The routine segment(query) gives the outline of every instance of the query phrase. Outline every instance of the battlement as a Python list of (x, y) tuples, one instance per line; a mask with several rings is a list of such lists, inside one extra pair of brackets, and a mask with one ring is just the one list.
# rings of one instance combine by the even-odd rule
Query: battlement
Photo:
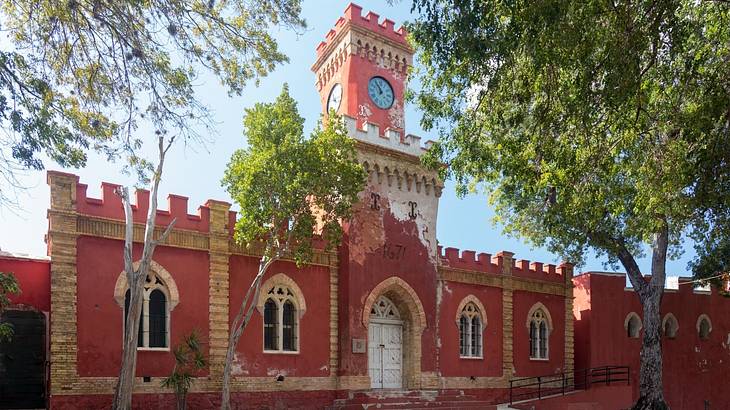
[(407, 35), (406, 29), (402, 26), (395, 30), (395, 22), (385, 17), (381, 24), (379, 15), (371, 11), (364, 16), (362, 14), (362, 7), (351, 2), (344, 11), (344, 16), (339, 18), (335, 24), (334, 28), (329, 31), (325, 37), (325, 40), (321, 42), (316, 49), (318, 58), (322, 55), (328, 47), (347, 24), (364, 28), (398, 44), (410, 51), (410, 46), (406, 39)]
[(368, 122), (363, 122), (362, 127), (358, 128), (356, 119), (347, 115), (343, 115), (343, 120), (350, 136), (357, 140), (419, 157), (425, 153), (435, 143), (431, 140), (427, 140), (423, 146), (421, 144), (421, 138), (417, 136), (409, 134), (404, 134), (398, 131), (387, 128), (381, 133), (379, 125)]
[(460, 250), (456, 248), (438, 246), (440, 265), (454, 268), (500, 275), (506, 271), (505, 265), (507, 264), (511, 267), (510, 271), (512, 276), (529, 278), (560, 283), (564, 283), (566, 275), (572, 275), (572, 265), (564, 262), (558, 266), (539, 262), (531, 262), (527, 260), (515, 260), (511, 252), (502, 251), (493, 256), (488, 253), (478, 253), (472, 250)]
[[(80, 214), (124, 221), (125, 217), (123, 204), (120, 196), (116, 192), (122, 185), (105, 182), (101, 182), (101, 198), (87, 197), (88, 184), (80, 183), (77, 175), (53, 171), (48, 171), (48, 179), (53, 194), (53, 181), (61, 179), (75, 184), (75, 209)], [(167, 197), (167, 209), (160, 209), (162, 201), (159, 201), (156, 216), (156, 226), (167, 226), (175, 219), (175, 228), (205, 232), (210, 232), (210, 225), (211, 209), (215, 207), (230, 208), (230, 203), (210, 199), (198, 207), (197, 214), (188, 214), (188, 197), (170, 194)], [(149, 209), (150, 191), (141, 189), (135, 191), (132, 207), (134, 223), (145, 223)], [(227, 227), (231, 228), (235, 225), (236, 213), (232, 211), (228, 211)]]

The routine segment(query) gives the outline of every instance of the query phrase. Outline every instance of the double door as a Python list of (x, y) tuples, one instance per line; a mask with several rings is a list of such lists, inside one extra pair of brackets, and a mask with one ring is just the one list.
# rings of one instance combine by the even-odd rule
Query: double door
[(385, 320), (379, 321), (374, 319), (369, 323), (368, 336), (368, 352), (369, 372), (372, 388), (402, 388), (402, 359), (403, 355), (402, 330), (402, 322)]

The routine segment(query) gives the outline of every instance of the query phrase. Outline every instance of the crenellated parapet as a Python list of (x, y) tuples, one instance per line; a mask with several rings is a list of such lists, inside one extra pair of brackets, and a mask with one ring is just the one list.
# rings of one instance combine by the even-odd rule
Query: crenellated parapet
[(470, 250), (461, 250), (450, 247), (445, 248), (438, 246), (439, 262), (441, 266), (496, 275), (506, 275), (509, 271), (509, 275), (513, 277), (533, 279), (564, 284), (569, 282), (572, 277), (572, 264), (564, 263), (559, 265), (547, 264), (540, 262), (532, 262), (528, 260), (515, 260), (511, 252), (501, 252), (494, 256), (487, 253), (480, 253)]
[(317, 86), (320, 90), (350, 57), (355, 55), (400, 74), (405, 75), (412, 64), (412, 57), (413, 51), (406, 38), (408, 33), (403, 26), (395, 30), (395, 24), (392, 20), (385, 18), (380, 23), (380, 16), (372, 11), (363, 16), (361, 6), (351, 3), (317, 48), (317, 59), (311, 69), (317, 74)]
[(428, 139), (422, 147), (421, 142), (421, 138), (417, 136), (409, 134), (404, 135), (397, 131), (387, 128), (381, 134), (380, 125), (369, 122), (364, 122), (361, 128), (357, 126), (357, 120), (351, 116), (343, 115), (342, 118), (350, 136), (356, 140), (388, 149), (419, 157), (429, 150), (434, 142)]
[[(168, 226), (175, 219), (175, 229), (181, 229), (208, 233), (211, 229), (211, 208), (222, 202), (213, 200), (209, 200), (204, 204), (198, 207), (196, 215), (188, 213), (188, 198), (184, 196), (169, 194), (167, 198), (167, 209), (157, 209), (155, 222), (158, 227)], [(121, 185), (105, 182), (101, 182), (101, 198), (87, 197), (88, 184), (78, 183), (78, 177), (76, 177), (76, 212), (80, 214), (124, 221), (125, 217), (123, 203), (117, 192)], [(146, 222), (150, 201), (150, 190), (139, 189), (135, 191), (132, 207), (134, 222), (142, 224)], [(228, 211), (227, 226), (232, 227), (235, 223), (236, 215), (235, 211)], [(224, 203), (226, 209), (230, 207), (229, 203)]]

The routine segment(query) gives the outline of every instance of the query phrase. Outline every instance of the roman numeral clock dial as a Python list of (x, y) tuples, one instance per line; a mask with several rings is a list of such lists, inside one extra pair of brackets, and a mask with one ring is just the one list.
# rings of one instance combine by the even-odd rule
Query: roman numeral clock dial
[(369, 79), (368, 90), (368, 94), (377, 107), (381, 109), (388, 109), (393, 105), (394, 99), (394, 94), (393, 89), (389, 82), (382, 77), (376, 77)]

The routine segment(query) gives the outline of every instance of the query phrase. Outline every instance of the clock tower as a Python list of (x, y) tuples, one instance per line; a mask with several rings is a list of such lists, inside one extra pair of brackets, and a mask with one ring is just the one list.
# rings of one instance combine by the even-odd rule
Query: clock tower
[[(393, 20), (382, 19), (372, 11), (363, 16), (361, 7), (351, 3), (317, 48), (317, 58), (313, 67), (323, 112), (334, 111), (341, 115), (351, 137), (356, 140), (357, 157), (368, 175), (366, 186), (350, 220), (343, 224), (344, 236), (339, 250), (337, 280), (338, 323), (331, 325), (339, 345), (338, 371), (340, 385), (353, 389), (386, 388), (434, 388), (436, 360), (420, 360), (437, 356), (435, 319), (438, 296), (438, 247), (436, 239), (436, 224), (439, 200), (443, 185), (436, 172), (423, 166), (420, 158), (429, 146), (422, 147), (419, 137), (405, 133), (404, 92), (413, 54), (403, 28), (395, 29)], [(400, 322), (383, 322), (372, 305), (377, 302), (378, 306), (394, 306), (401, 316)], [(383, 339), (387, 333), (390, 341), (396, 340), (392, 346)], [(388, 361), (379, 360), (388, 352)]]
[(319, 91), (323, 112), (333, 110), (339, 114), (354, 118), (358, 129), (366, 129), (377, 125), (379, 136), (387, 135), (406, 143), (404, 111), (404, 94), (408, 69), (412, 65), (413, 51), (406, 39), (406, 30), (402, 27), (396, 30), (392, 20), (384, 19), (380, 24), (378, 14), (371, 12), (362, 17), (362, 7), (350, 3), (343, 16), (339, 19), (317, 48), (317, 59), (312, 69), (316, 74), (316, 85)]

